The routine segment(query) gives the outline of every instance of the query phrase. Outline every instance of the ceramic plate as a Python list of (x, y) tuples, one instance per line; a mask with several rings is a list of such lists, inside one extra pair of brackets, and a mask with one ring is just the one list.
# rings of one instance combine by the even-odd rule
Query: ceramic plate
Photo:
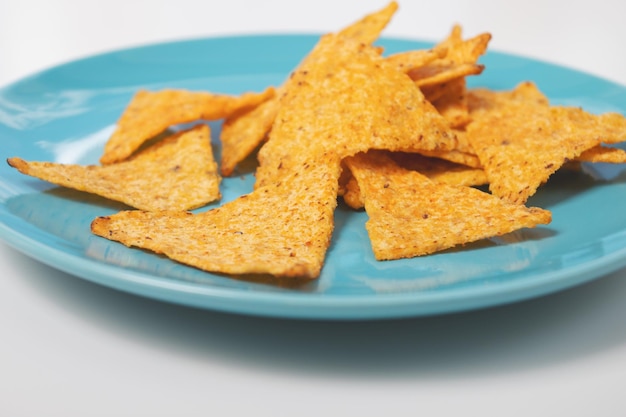
[[(553, 211), (553, 222), (547, 226), (522, 231), (426, 257), (388, 262), (375, 262), (364, 227), (366, 213), (352, 211), (340, 205), (336, 213), (336, 228), (323, 272), (318, 280), (304, 282), (258, 277), (231, 277), (203, 272), (141, 250), (133, 249), (92, 235), (88, 229), (93, 218), (119, 211), (121, 206), (82, 193), (60, 188), (22, 175), (4, 164), (0, 169), (0, 236), (9, 244), (37, 260), (87, 280), (124, 291), (169, 302), (215, 310), (280, 317), (320, 319), (369, 319), (441, 314), (503, 304), (555, 292), (596, 278), (626, 265), (626, 166), (586, 165), (583, 173), (557, 173), (528, 203)], [(279, 84), (316, 42), (317, 35), (268, 35), (215, 38), (169, 43), (124, 50), (80, 60), (42, 72), (0, 90), (0, 138), (2, 157), (19, 156), (25, 159), (87, 164), (96, 163), (106, 140), (122, 110), (137, 89), (183, 88), (235, 94)], [(534, 80), (555, 104), (581, 106), (592, 112), (626, 112), (626, 88), (573, 70), (515, 56), (491, 52), (481, 60), (487, 68), (481, 76), (470, 79), (470, 85), (506, 90), (525, 80)], [(239, 174), (222, 182), (224, 202), (251, 190), (253, 179), (250, 168), (244, 165)], [(388, 53), (431, 46), (414, 40), (385, 39), (380, 41)], [(219, 123), (212, 123), (214, 149), (219, 159)]]

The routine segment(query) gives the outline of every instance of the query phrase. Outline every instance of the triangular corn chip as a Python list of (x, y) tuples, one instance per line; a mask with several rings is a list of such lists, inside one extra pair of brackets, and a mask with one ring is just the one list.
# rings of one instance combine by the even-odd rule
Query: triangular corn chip
[(440, 88), (438, 97), (434, 99), (430, 98), (428, 92), (423, 88), (422, 90), (427, 98), (449, 123), (452, 128), (457, 129), (465, 127), (471, 120), (466, 94), (466, 82), (465, 78), (457, 78), (446, 83), (435, 86)]
[[(390, 161), (407, 170), (416, 171), (432, 180), (436, 182), (442, 182), (450, 185), (465, 186), (477, 186), (487, 184), (487, 178), (485, 172), (480, 168), (474, 168), (434, 157), (429, 157), (415, 153), (393, 152), (388, 152), (387, 155)], [(359, 185), (355, 178), (351, 173), (349, 169), (345, 169), (342, 198), (347, 205), (354, 209), (359, 209), (363, 208), (364, 204)]]
[(47, 162), (27, 162), (19, 158), (9, 158), (8, 163), (23, 173), (62, 186), (98, 195), (139, 209), (152, 211), (165, 210), (185, 210), (199, 207), (220, 198), (220, 180), (210, 144), (208, 125), (201, 124), (189, 130), (175, 134), (138, 153), (131, 159), (115, 164), (103, 166), (88, 166)]
[(111, 216), (97, 218), (92, 224), (92, 232), (102, 237), (163, 254), (174, 260), (203, 270), (231, 274), (268, 274), (287, 277), (316, 278), (320, 272), (333, 229), (333, 217), (336, 200), (339, 171), (339, 162), (332, 157), (313, 166), (308, 165), (299, 170), (299, 174), (284, 178), (281, 182), (258, 189), (218, 208), (201, 213), (125, 211)]
[[(146, 248), (200, 268), (224, 273), (268, 273), (280, 276), (316, 277), (320, 272), (333, 228), (333, 211), (336, 204), (342, 157), (374, 144), (403, 147), (412, 146), (416, 143), (433, 149), (439, 146), (453, 148), (456, 140), (448, 131), (446, 122), (426, 101), (410, 79), (391, 66), (385, 66), (378, 50), (360, 42), (334, 35), (326, 35), (287, 82), (281, 105), (268, 140), (260, 152), (261, 167), (257, 171), (257, 178), (264, 163), (272, 162), (273, 176), (265, 175), (263, 186), (257, 181), (255, 191), (217, 209), (187, 217), (178, 216), (174, 225), (170, 225), (166, 215), (150, 215), (127, 213), (96, 220), (93, 225), (94, 233), (130, 245)], [(379, 92), (381, 98), (390, 94), (396, 97), (369, 104), (363, 113), (363, 97), (382, 87), (385, 93)], [(376, 81), (361, 83), (356, 94), (354, 82), (363, 78)], [(359, 129), (364, 116), (376, 118)], [(359, 145), (364, 133), (375, 137)], [(428, 122), (433, 126), (425, 129), (419, 124)], [(149, 230), (168, 231), (147, 234)]]
[(624, 149), (607, 147), (599, 145), (585, 151), (576, 158), (575, 161), (598, 163), (598, 162), (605, 163), (626, 163), (626, 152)]
[(364, 17), (356, 22), (348, 26), (337, 32), (338, 36), (350, 38), (356, 41), (367, 44), (371, 44), (377, 40), (382, 30), (386, 27), (398, 8), (398, 5), (396, 1), (390, 1), (388, 5), (381, 9)]
[(608, 119), (613, 121), (614, 115), (595, 116), (578, 108), (555, 106), (550, 106), (548, 101), (532, 83), (525, 82), (512, 91), (498, 92), (481, 89), (471, 90), (470, 97), (472, 121), (467, 128), (468, 139), (474, 148), (487, 175), (492, 193), (511, 202), (523, 204), (557, 170), (567, 161), (576, 159), (585, 151), (599, 145), (603, 142), (614, 143), (624, 138), (624, 132), (607, 129), (602, 122)]
[[(272, 124), (281, 106), (281, 98), (284, 92), (284, 87), (278, 87), (276, 95), (264, 103), (243, 113), (236, 113), (225, 121), (220, 137), (222, 145), (221, 172), (223, 176), (230, 176), (239, 162), (243, 161), (250, 154), (262, 143), (271, 129)], [(349, 38), (365, 44), (371, 44), (378, 38), (381, 32), (387, 25), (398, 7), (396, 2), (392, 1), (385, 7), (356, 21), (337, 32), (338, 36)]]
[[(375, 48), (350, 39), (327, 34), (320, 41), (298, 70), (294, 72), (285, 86), (286, 90), (281, 113), (277, 117), (273, 128), (289, 126), (292, 136), (275, 136), (273, 129), (267, 141), (260, 150), (258, 157), (260, 165), (256, 173), (258, 187), (275, 181), (301, 164), (302, 160), (319, 157), (328, 152), (335, 152), (341, 159), (369, 149), (384, 149), (397, 151), (434, 150), (447, 150), (456, 148), (457, 140), (447, 122), (423, 96), (419, 89), (408, 77), (383, 59)], [(311, 130), (311, 126), (303, 122), (315, 121), (315, 135)], [(298, 96), (297, 101), (289, 101), (292, 96)]]
[(280, 106), (281, 88), (278, 88), (275, 96), (246, 112), (234, 114), (226, 119), (223, 124), (220, 135), (220, 140), (222, 145), (220, 167), (221, 175), (228, 176), (232, 175), (238, 163), (242, 161), (256, 149), (263, 141), (270, 130)]
[(441, 182), (452, 185), (475, 186), (484, 185), (488, 183), (486, 175), (483, 169), (456, 163), (441, 158), (429, 157), (415, 153), (389, 153), (389, 157), (402, 168), (409, 170), (417, 171), (423, 175), (434, 181)]
[(368, 218), (366, 225), (376, 260), (388, 260), (419, 256), (487, 238), (501, 235), (523, 228), (549, 223), (551, 219), (551, 212), (538, 208), (531, 208), (507, 202), (471, 187), (455, 186), (432, 181), (418, 172), (405, 170), (397, 166), (390, 158), (379, 152), (368, 152), (345, 160), (359, 184)]
[(156, 92), (141, 90), (136, 93), (118, 121), (116, 129), (105, 145), (104, 152), (100, 159), (101, 164), (108, 164), (118, 162), (127, 158), (140, 147), (143, 143), (174, 125), (193, 122), (199, 120), (217, 120), (228, 116), (233, 113), (249, 107), (253, 107), (265, 101), (274, 95), (274, 88), (268, 88), (262, 93), (245, 93), (240, 96), (168, 89)]
[(469, 142), (465, 130), (453, 129), (455, 135), (457, 139), (457, 144), (455, 149), (451, 150), (419, 150), (418, 152), (426, 156), (443, 159), (454, 163), (463, 165), (474, 168), (482, 168), (481, 163), (473, 148)]
[(455, 25), (447, 38), (443, 41), (436, 45), (435, 49), (445, 49), (447, 52), (445, 57), (433, 61), (427, 65), (417, 68), (412, 69), (408, 73), (418, 86), (422, 87), (445, 83), (451, 80), (470, 75), (476, 75), (482, 73), (484, 66), (478, 63), (478, 58), (486, 52), (488, 44), (491, 38), (490, 33), (483, 33), (467, 40), (462, 40), (462, 29), (460, 25)]
[(395, 66), (399, 71), (408, 72), (414, 69), (423, 67), (431, 63), (437, 59), (445, 58), (447, 54), (447, 47), (435, 47), (430, 49), (422, 49), (406, 51), (393, 54), (390, 55), (385, 58), (387, 62)]
[(359, 210), (363, 208), (364, 204), (360, 188), (358, 183), (356, 179), (349, 169), (345, 170), (351, 174), (346, 178), (343, 187), (343, 191), (341, 194), (346, 205), (355, 210)]

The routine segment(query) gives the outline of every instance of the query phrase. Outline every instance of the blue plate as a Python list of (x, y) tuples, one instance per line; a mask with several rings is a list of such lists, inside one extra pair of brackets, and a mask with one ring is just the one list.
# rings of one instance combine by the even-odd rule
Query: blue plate
[[(584, 172), (557, 173), (528, 203), (553, 211), (553, 222), (548, 226), (522, 231), (426, 257), (388, 262), (375, 262), (364, 226), (367, 214), (354, 212), (340, 205), (336, 214), (336, 229), (321, 276), (317, 280), (303, 282), (262, 277), (231, 277), (203, 272), (138, 249), (134, 249), (91, 235), (89, 225), (95, 217), (114, 213), (124, 207), (90, 195), (57, 187), (20, 174), (5, 164), (0, 169), (0, 236), (9, 244), (37, 260), (90, 281), (146, 297), (203, 308), (249, 314), (295, 318), (338, 319), (388, 318), (438, 314), (498, 305), (554, 292), (597, 278), (626, 265), (626, 166), (587, 165)], [(87, 164), (97, 162), (104, 143), (123, 109), (137, 89), (183, 88), (235, 94), (279, 84), (316, 42), (317, 35), (264, 35), (204, 39), (147, 46), (100, 55), (46, 70), (0, 90), (0, 136), (2, 157), (19, 156), (25, 159)], [(491, 52), (482, 59), (487, 69), (481, 76), (471, 78), (470, 84), (506, 90), (525, 80), (534, 80), (555, 104), (581, 106), (592, 112), (626, 112), (626, 88), (583, 73), (515, 56)], [(244, 164), (239, 175), (223, 180), (224, 202), (252, 189), (251, 167)], [(385, 39), (380, 41), (388, 53), (432, 46), (411, 40)], [(219, 123), (213, 123), (213, 142), (219, 158)]]

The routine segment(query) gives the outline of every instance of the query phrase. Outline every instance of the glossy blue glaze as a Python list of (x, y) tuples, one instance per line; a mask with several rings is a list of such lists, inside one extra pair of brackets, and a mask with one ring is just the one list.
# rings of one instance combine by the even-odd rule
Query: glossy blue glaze
[[(587, 165), (587, 173), (557, 173), (528, 203), (553, 211), (553, 222), (547, 226), (522, 231), (426, 257), (388, 262), (375, 262), (364, 227), (366, 213), (352, 211), (340, 205), (336, 213), (336, 228), (321, 277), (316, 281), (297, 282), (266, 277), (229, 277), (199, 271), (144, 251), (128, 248), (90, 234), (89, 225), (95, 217), (113, 213), (125, 207), (87, 194), (59, 188), (20, 174), (5, 164), (0, 167), (0, 236), (9, 244), (37, 260), (87, 280), (135, 294), (196, 307), (249, 314), (310, 319), (370, 319), (438, 314), (491, 306), (536, 297), (592, 280), (626, 265), (626, 166)], [(317, 40), (317, 35), (265, 35), (202, 39), (134, 48), (88, 58), (39, 73), (0, 90), (0, 146), (2, 157), (19, 156), (25, 159), (87, 164), (96, 163), (104, 143), (123, 109), (136, 89), (184, 88), (236, 94), (279, 84)], [(487, 67), (482, 76), (470, 78), (470, 85), (506, 90), (525, 80), (534, 80), (555, 104), (581, 106), (593, 112), (626, 112), (626, 88), (583, 73), (515, 56), (491, 52), (481, 60)], [(251, 190), (253, 179), (245, 164), (240, 174), (223, 180), (222, 189), (225, 202)], [(411, 40), (385, 39), (380, 41), (388, 53), (431, 46)], [(214, 149), (219, 159), (219, 123), (212, 123)]]

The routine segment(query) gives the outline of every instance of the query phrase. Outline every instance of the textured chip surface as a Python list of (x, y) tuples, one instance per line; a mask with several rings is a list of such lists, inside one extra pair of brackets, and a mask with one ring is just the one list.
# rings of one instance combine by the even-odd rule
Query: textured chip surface
[(148, 211), (169, 210), (185, 210), (199, 207), (220, 198), (219, 186), (221, 179), (217, 172), (217, 165), (214, 159), (209, 136), (209, 126), (201, 124), (188, 130), (174, 134), (137, 154), (127, 161), (104, 166), (89, 166), (48, 162), (28, 162), (18, 158), (9, 158), (9, 164), (25, 174), (62, 186), (99, 195), (106, 198), (124, 203), (132, 207)]
[(390, 260), (424, 255), (471, 242), (508, 233), (518, 229), (549, 223), (551, 219), (551, 212), (538, 208), (528, 208), (521, 205), (508, 203), (498, 198), (471, 187), (455, 186), (433, 181), (420, 173), (400, 168), (384, 154), (377, 152), (370, 152), (366, 154), (359, 154), (346, 160), (361, 189), (365, 209), (369, 217), (366, 226), (376, 260)]
[[(275, 181), (310, 155), (321, 155), (328, 151), (334, 151), (341, 159), (369, 149), (406, 150), (446, 150), (456, 148), (457, 140), (448, 123), (424, 97), (422, 93), (408, 77), (383, 59), (377, 49), (351, 39), (333, 35), (325, 35), (299, 68), (292, 75), (285, 87), (282, 110), (277, 117), (268, 140), (259, 151), (259, 167), (257, 171), (257, 187)], [(294, 135), (274, 137), (274, 128), (287, 126)], [(310, 126), (303, 120), (315, 120), (315, 135), (312, 134)], [(297, 102), (285, 103), (293, 94), (300, 98)]]
[(128, 246), (135, 246), (163, 254), (176, 261), (208, 271), (233, 274), (269, 274), (286, 277), (315, 278), (319, 275), (334, 227), (333, 218), (336, 200), (340, 164), (332, 156), (326, 162), (303, 166), (299, 173), (274, 184), (256, 190), (222, 206), (202, 213), (125, 211), (111, 216), (97, 218), (92, 223), (92, 232), (105, 238), (118, 241)]
[[(266, 138), (271, 129), (277, 114), (282, 105), (282, 98), (285, 93), (284, 85), (277, 88), (274, 96), (257, 107), (250, 108), (245, 112), (238, 112), (227, 118), (224, 124), (220, 137), (223, 147), (220, 167), (222, 175), (227, 176), (232, 175), (237, 165), (255, 150)], [(398, 8), (398, 3), (392, 0), (387, 6), (352, 23), (337, 32), (337, 36), (351, 39), (355, 42), (366, 44), (371, 44), (375, 41), (394, 15)], [(315, 53), (313, 57), (309, 56), (305, 57), (301, 66), (308, 66), (315, 58)]]
[(237, 165), (255, 150), (263, 141), (270, 130), (280, 107), (280, 103), (281, 89), (279, 88), (275, 96), (257, 106), (252, 108), (245, 112), (239, 112), (227, 117), (222, 126), (220, 137), (222, 148), (220, 163), (220, 171), (223, 176), (228, 176), (232, 175)]
[(508, 201), (522, 204), (566, 162), (577, 158), (586, 151), (599, 145), (603, 142), (614, 143), (623, 140), (624, 132), (614, 129), (608, 121), (618, 125), (620, 119), (613, 114), (601, 115), (593, 115), (578, 108), (550, 105), (547, 98), (531, 82), (524, 82), (511, 91), (492, 91), (484, 89), (476, 89), (469, 92), (470, 111), (472, 116), (472, 121), (467, 127), (467, 136), (487, 175), (492, 193)]
[(484, 54), (491, 39), (491, 34), (487, 33), (483, 33), (468, 39), (464, 40), (462, 36), (462, 27), (459, 25), (454, 25), (448, 37), (436, 45), (434, 49), (446, 50), (445, 56), (434, 60), (423, 66), (411, 69), (408, 73), (418, 86), (423, 87), (446, 83), (452, 80), (471, 75), (477, 75), (483, 72), (484, 66), (478, 63), (479, 57)]
[(260, 93), (250, 92), (239, 95), (214, 94), (209, 92), (168, 89), (154, 92), (145, 90), (138, 91), (127, 106), (118, 121), (116, 129), (105, 145), (104, 151), (100, 159), (101, 164), (108, 164), (118, 162), (127, 158), (140, 147), (143, 143), (174, 125), (193, 122), (200, 120), (217, 120), (248, 107), (253, 107), (265, 101), (274, 95), (274, 89), (270, 87)]

